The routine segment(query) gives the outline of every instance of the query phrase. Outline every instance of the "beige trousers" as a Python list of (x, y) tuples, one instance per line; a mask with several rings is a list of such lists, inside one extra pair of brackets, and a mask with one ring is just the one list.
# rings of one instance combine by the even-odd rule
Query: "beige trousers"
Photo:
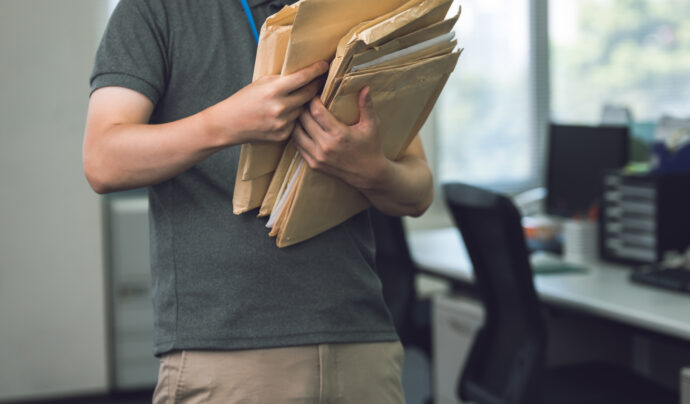
[(314, 404), (404, 404), (401, 382), (401, 375), (403, 360), (403, 348), (399, 342), (355, 344), (333, 344), (237, 351), (199, 351), (195, 350), (175, 352), (164, 356), (161, 360), (157, 385), (153, 397), (153, 404), (195, 404), (199, 403), (248, 404), (272, 404), (291, 403)]

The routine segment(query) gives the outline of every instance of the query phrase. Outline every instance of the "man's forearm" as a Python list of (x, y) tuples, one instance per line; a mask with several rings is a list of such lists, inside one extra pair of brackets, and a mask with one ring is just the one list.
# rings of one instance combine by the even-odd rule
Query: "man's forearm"
[(135, 188), (156, 184), (171, 178), (185, 171), (210, 155), (226, 146), (216, 137), (212, 136), (212, 132), (205, 129), (203, 117), (198, 114), (174, 122), (158, 125), (127, 123), (113, 125), (103, 130), (105, 134), (88, 145), (89, 139), (85, 139), (84, 156), (85, 172), (90, 183), (97, 192), (104, 193)]
[(378, 131), (378, 120), (374, 111), (369, 88), (365, 86), (358, 95), (358, 103), (360, 112), (359, 123), (347, 125), (339, 121), (323, 104), (317, 97), (311, 102), (309, 107), (301, 116), (292, 138), (296, 147), (310, 168), (337, 177), (361, 191), (376, 208), (387, 214), (397, 216), (421, 216), (430, 205), (433, 198), (433, 182), (432, 175), (427, 163), (422, 142), (418, 135), (414, 137), (400, 158), (395, 161), (389, 160), (383, 153)]
[(421, 216), (431, 204), (433, 197), (433, 181), (431, 172), (425, 160), (415, 155), (406, 155), (399, 160), (395, 161), (387, 160), (386, 166), (378, 179), (369, 186), (359, 189), (376, 208), (386, 214), (394, 216)]

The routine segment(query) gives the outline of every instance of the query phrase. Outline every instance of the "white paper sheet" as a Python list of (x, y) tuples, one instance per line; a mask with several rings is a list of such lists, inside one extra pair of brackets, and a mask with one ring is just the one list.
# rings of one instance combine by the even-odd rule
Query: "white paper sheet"
[(352, 67), (351, 72), (356, 72), (356, 71), (371, 67), (402, 57), (430, 48), (438, 44), (451, 42), (455, 36), (455, 31), (450, 32), (411, 46), (380, 57), (368, 62)]
[(286, 200), (295, 183), (304, 163), (304, 160), (301, 160), (298, 166), (288, 184), (285, 190), (278, 201), (271, 213), (268, 221), (266, 225), (267, 228), (271, 228), (273, 227), (283, 208)]

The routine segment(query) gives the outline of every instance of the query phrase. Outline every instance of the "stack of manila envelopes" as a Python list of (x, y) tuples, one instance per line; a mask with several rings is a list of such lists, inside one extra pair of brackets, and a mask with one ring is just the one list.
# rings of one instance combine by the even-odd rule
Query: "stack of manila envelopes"
[[(452, 30), (460, 11), (449, 13), (453, 0), (301, 0), (268, 18), (261, 30), (253, 79), (272, 74), (289, 74), (322, 60), (332, 60), (321, 99), (329, 110), (342, 122), (352, 125), (359, 120), (358, 93), (365, 86), (370, 86), (372, 101), (379, 121), (379, 133), (385, 157), (395, 160), (405, 151), (426, 120), (460, 55)], [(304, 162), (291, 141), (284, 143), (251, 143), (242, 145), (233, 198), (233, 213), (240, 214), (259, 207), (259, 216), (270, 216), (267, 225), (279, 248), (306, 240), (331, 228), (369, 207), (369, 203), (359, 191), (339, 179), (311, 169)]]

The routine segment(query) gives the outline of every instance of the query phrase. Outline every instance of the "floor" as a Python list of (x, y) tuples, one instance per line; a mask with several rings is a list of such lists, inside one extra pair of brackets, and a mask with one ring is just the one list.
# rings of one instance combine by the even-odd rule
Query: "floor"
[(142, 390), (134, 392), (120, 393), (73, 397), (49, 400), (37, 400), (8, 403), (9, 404), (151, 404), (153, 390)]

